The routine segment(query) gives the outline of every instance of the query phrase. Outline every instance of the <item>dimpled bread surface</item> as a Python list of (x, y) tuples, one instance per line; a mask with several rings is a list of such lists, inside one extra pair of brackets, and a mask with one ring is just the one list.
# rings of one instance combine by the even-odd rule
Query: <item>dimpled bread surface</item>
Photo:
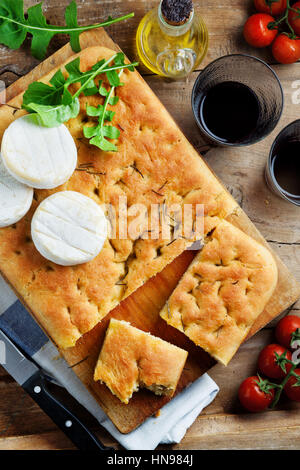
[(207, 236), (204, 247), (195, 258), (161, 312), (161, 317), (170, 325), (185, 333), (194, 343), (202, 348), (223, 364), (227, 365), (248, 333), (252, 325), (264, 309), (272, 294), (277, 284), (277, 267), (271, 252), (237, 228), (226, 221), (223, 221)]
[(133, 392), (138, 391), (139, 387), (144, 387), (149, 389), (158, 395), (166, 395), (170, 397), (174, 394), (185, 363), (188, 355), (186, 351), (180, 348), (131, 326), (128, 322), (111, 319), (95, 370), (94, 378), (95, 382), (99, 380), (107, 385), (111, 392), (119, 398), (123, 403), (127, 404), (132, 396)]

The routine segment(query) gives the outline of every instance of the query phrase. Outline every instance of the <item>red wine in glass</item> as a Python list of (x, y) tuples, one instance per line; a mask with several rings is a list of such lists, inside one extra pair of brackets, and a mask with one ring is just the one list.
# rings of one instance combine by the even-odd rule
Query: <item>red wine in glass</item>
[(266, 180), (270, 188), (275, 194), (299, 207), (300, 205), (300, 120), (296, 120), (291, 123), (282, 130), (275, 139), (271, 148), (265, 171)]
[(215, 145), (228, 146), (246, 146), (259, 142), (273, 131), (279, 121), (283, 107), (283, 91), (279, 80), (276, 74), (268, 64), (255, 57), (243, 54), (234, 54), (221, 57), (212, 62), (201, 71), (195, 81), (192, 93), (192, 107), (196, 122), (204, 138)]
[(257, 127), (260, 113), (260, 108), (259, 101), (255, 93), (245, 84), (234, 81), (226, 81), (217, 84), (211, 88), (200, 98), (199, 109), (199, 119), (203, 127), (211, 137), (225, 143), (234, 144), (238, 144), (251, 138)]
[(281, 143), (273, 157), (272, 162), (272, 166), (274, 177), (280, 187), (286, 195), (300, 198), (300, 141), (292, 141), (286, 140)]

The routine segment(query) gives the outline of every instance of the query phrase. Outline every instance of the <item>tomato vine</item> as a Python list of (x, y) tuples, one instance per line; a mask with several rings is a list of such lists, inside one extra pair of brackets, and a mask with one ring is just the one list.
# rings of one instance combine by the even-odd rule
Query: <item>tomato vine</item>
[(272, 389), (276, 390), (274, 399), (270, 407), (272, 409), (274, 409), (278, 403), (282, 393), (287, 383), (292, 376), (296, 378), (297, 380), (296, 386), (300, 386), (300, 377), (295, 371), (295, 370), (299, 364), (287, 359), (285, 353), (281, 355), (275, 354), (276, 358), (276, 362), (281, 368), (285, 373), (287, 364), (291, 364), (291, 369), (286, 375), (283, 380), (280, 384), (274, 383), (266, 379), (263, 380), (259, 377), (257, 384), (262, 392), (268, 393)]
[[(275, 29), (280, 30), (282, 29), (281, 33), (286, 35), (291, 39), (299, 39), (290, 23), (289, 17), (289, 13), (292, 11), (298, 15), (297, 18), (300, 18), (300, 8), (293, 8), (290, 4), (290, 0), (287, 0), (287, 4), (285, 12), (282, 16), (273, 22), (269, 23), (268, 27), (271, 31)], [(273, 3), (279, 0), (267, 0), (266, 2), (271, 9), (272, 7), (272, 3)], [(284, 26), (288, 28), (288, 32), (284, 30)]]

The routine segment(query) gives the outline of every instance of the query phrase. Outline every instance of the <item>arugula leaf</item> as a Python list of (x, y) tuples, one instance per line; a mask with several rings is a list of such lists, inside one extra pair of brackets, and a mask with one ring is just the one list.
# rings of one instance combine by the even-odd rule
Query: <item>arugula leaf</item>
[(45, 105), (33, 103), (28, 104), (31, 111), (35, 111), (39, 116), (44, 126), (49, 127), (56, 127), (57, 125), (65, 122), (72, 118), (74, 118), (78, 116), (80, 109), (80, 104), (78, 98), (74, 99), (76, 100), (72, 100), (70, 104), (62, 104), (54, 106)]
[[(115, 126), (109, 125), (104, 125), (105, 121), (111, 122), (116, 112), (107, 109), (108, 104), (116, 104), (118, 101), (118, 97), (114, 97), (113, 93), (117, 85), (111, 87), (109, 92), (101, 83), (99, 89), (100, 94), (105, 97), (104, 104), (97, 107), (91, 106), (87, 106), (87, 115), (91, 117), (98, 117), (99, 124), (94, 127), (85, 126), (83, 130), (84, 136), (90, 140), (90, 144), (94, 145), (105, 151), (117, 151), (118, 149), (116, 145), (106, 139), (108, 138), (113, 139), (118, 139), (120, 135), (120, 131)], [(120, 83), (121, 70), (118, 75), (115, 71), (117, 77), (117, 81), (114, 76), (113, 83)]]
[(34, 57), (40, 59), (44, 58), (50, 41), (56, 34), (61, 33), (69, 35), (72, 49), (76, 52), (80, 52), (80, 45), (79, 36), (84, 31), (106, 26), (133, 17), (135, 13), (131, 13), (115, 19), (110, 18), (106, 21), (99, 24), (79, 27), (77, 16), (77, 5), (75, 0), (72, 0), (65, 11), (65, 18), (66, 26), (61, 27), (48, 24), (42, 10), (42, 2), (27, 9), (28, 17), (25, 19), (23, 0), (0, 0), (0, 43), (5, 45), (13, 49), (17, 49), (23, 44), (28, 32), (32, 35), (31, 51)]
[(117, 147), (112, 143), (107, 140), (104, 137), (97, 135), (90, 140), (90, 144), (96, 146), (102, 150), (106, 152), (113, 152), (117, 151)]
[[(102, 86), (103, 81), (99, 82), (99, 92), (101, 96), (106, 97), (108, 96), (109, 92), (106, 88)], [(119, 97), (117, 96), (111, 96), (109, 99), (109, 104), (112, 105), (116, 105), (118, 103), (119, 99)]]
[(81, 50), (79, 37), (81, 33), (77, 30), (79, 26), (77, 19), (77, 5), (75, 1), (71, 1), (71, 3), (66, 7), (65, 14), (65, 19), (66, 25), (70, 28), (71, 28), (75, 29), (75, 31), (69, 33), (70, 39), (70, 43), (71, 47), (74, 52), (78, 52)]
[(27, 30), (22, 26), (26, 23), (24, 15), (23, 6), (23, 0), (15, 0), (13, 1), (7, 0), (0, 2), (0, 17), (1, 21), (0, 28), (0, 43), (1, 43), (13, 49), (18, 49), (23, 43), (25, 39), (27, 34)]
[[(104, 129), (104, 121), (112, 121), (115, 113), (107, 108), (107, 104), (116, 105), (118, 101), (118, 97), (113, 95), (114, 86), (108, 91), (103, 85), (103, 80), (99, 81), (98, 87), (95, 83), (95, 78), (101, 74), (114, 72), (117, 76), (119, 80), (113, 79), (115, 83), (120, 83), (120, 76), (124, 68), (133, 69), (138, 63), (129, 64), (125, 64), (125, 58), (123, 53), (117, 53), (107, 60), (103, 59), (98, 62), (87, 72), (81, 72), (80, 67), (80, 59), (78, 58), (72, 61), (65, 66), (67, 77), (63, 74), (62, 70), (58, 70), (51, 79), (49, 85), (39, 82), (35, 82), (30, 85), (24, 94), (22, 107), (31, 113), (34, 112), (38, 114), (43, 124), (48, 127), (54, 127), (59, 125), (78, 115), (80, 110), (80, 104), (78, 98), (82, 92), (86, 95), (99, 94), (105, 98), (105, 105), (99, 105), (98, 108), (88, 107), (88, 111), (91, 116), (98, 117), (102, 123), (100, 126), (96, 126), (95, 131), (89, 131), (88, 138), (95, 138), (91, 143), (98, 146), (112, 150), (117, 150), (115, 146), (104, 138), (107, 137), (114, 139), (119, 137), (119, 129)], [(67, 87), (74, 83), (80, 83), (81, 87), (72, 95)], [(119, 75), (115, 71), (119, 69)]]
[(56, 105), (60, 103), (62, 98), (62, 94), (61, 89), (55, 86), (51, 86), (40, 82), (35, 82), (30, 84), (23, 97), (23, 103), (22, 107), (30, 112), (30, 108), (29, 107), (30, 103), (36, 103), (44, 105)]
[[(61, 70), (57, 71), (50, 81), (50, 85), (39, 82), (34, 82), (30, 84), (23, 97), (23, 107), (30, 112), (29, 103), (36, 103), (46, 105), (56, 105), (62, 103), (63, 97), (67, 95), (69, 86), (73, 83), (80, 83), (83, 87), (82, 92), (87, 96), (97, 94), (99, 89), (95, 84), (94, 79), (90, 80), (92, 75), (108, 72), (117, 67), (121, 68), (131, 68), (131, 64), (129, 65), (114, 66), (106, 67), (102, 70), (105, 60), (100, 61), (92, 67), (92, 69), (84, 73), (80, 71), (80, 59), (78, 58), (64, 66), (68, 74), (68, 78), (65, 78)], [(101, 87), (102, 83), (101, 81), (100, 84), (101, 90), (106, 92), (105, 88)], [(113, 104), (113, 101), (118, 101), (113, 99), (110, 104)]]
[(109, 82), (112, 87), (117, 87), (121, 85), (120, 79), (117, 72), (114, 70), (112, 71), (110, 71), (106, 73)]
[(30, 31), (32, 34), (31, 51), (33, 56), (41, 60), (46, 55), (47, 49), (51, 39), (57, 33), (48, 26), (46, 19), (43, 14), (42, 9), (42, 3), (33, 6), (28, 9), (28, 18), (27, 23), (37, 28), (37, 29)]
[[(65, 68), (69, 74), (68, 81), (69, 84), (79, 82), (84, 85), (94, 71), (100, 68), (104, 64), (105, 60), (100, 61), (94, 65), (90, 72), (84, 73), (80, 71), (80, 59), (78, 58), (68, 64), (67, 64)], [(87, 85), (83, 92), (85, 96), (90, 96), (95, 94), (99, 91), (92, 79)]]

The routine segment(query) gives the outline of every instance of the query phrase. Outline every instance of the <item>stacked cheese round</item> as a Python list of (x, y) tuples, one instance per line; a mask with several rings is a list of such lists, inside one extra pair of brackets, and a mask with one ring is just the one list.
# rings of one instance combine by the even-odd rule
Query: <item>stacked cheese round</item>
[(4, 165), (2, 160), (2, 156), (0, 154), (0, 228), (6, 227), (18, 222), (22, 218), (23, 218), (30, 208), (33, 200), (33, 189), (21, 183), (15, 179), (9, 174)]
[(9, 173), (18, 181), (31, 187), (39, 189), (53, 189), (65, 183), (71, 176), (76, 168), (77, 158), (77, 149), (73, 138), (66, 126), (62, 124), (58, 127), (48, 128), (42, 125), (37, 114), (28, 114), (12, 122), (3, 135), (1, 150), (4, 164)]

